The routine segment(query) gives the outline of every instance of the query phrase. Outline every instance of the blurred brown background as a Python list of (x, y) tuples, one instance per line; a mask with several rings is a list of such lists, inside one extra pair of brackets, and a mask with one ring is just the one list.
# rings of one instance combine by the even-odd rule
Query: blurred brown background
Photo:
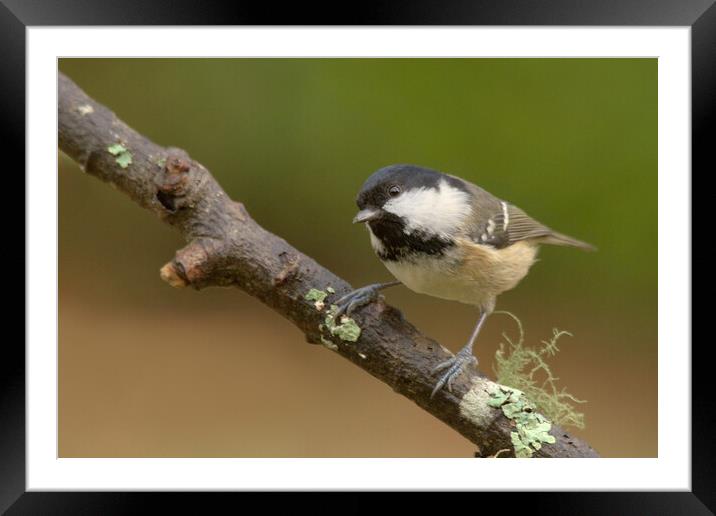
[[(529, 277), (518, 288), (500, 297), (497, 308), (520, 316), (531, 346), (550, 336), (553, 326), (570, 331), (553, 363), (561, 384), (582, 400), (588, 428), (576, 432), (606, 457), (652, 457), (657, 455), (657, 66), (656, 59), (315, 59), (102, 60), (60, 60), (60, 69), (134, 128), (161, 144), (181, 147), (209, 168), (230, 195), (242, 201), (256, 220), (355, 285), (390, 279), (371, 250), (365, 230), (349, 223), (355, 211), (354, 198), (363, 180), (374, 170), (390, 163), (416, 163), (460, 175), (513, 202), (546, 224), (599, 246), (597, 254), (562, 248), (544, 248)], [(59, 154), (59, 448), (61, 457), (464, 457), (475, 451), (468, 441), (356, 367), (322, 347), (306, 344), (301, 333), (278, 315), (238, 290), (174, 290), (160, 280), (158, 270), (183, 243), (173, 231)], [(395, 288), (385, 296), (423, 331), (455, 351), (462, 346), (474, 323), (475, 309)], [(483, 370), (491, 373), (492, 359), (504, 331), (514, 335), (514, 324), (503, 314), (490, 318), (475, 348)]]

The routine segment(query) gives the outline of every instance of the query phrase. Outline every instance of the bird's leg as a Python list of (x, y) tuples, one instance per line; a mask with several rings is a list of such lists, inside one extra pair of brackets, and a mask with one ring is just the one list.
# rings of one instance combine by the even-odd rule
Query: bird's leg
[(339, 319), (341, 315), (345, 314), (349, 315), (357, 308), (373, 302), (378, 298), (380, 290), (393, 286), (399, 285), (400, 281), (391, 281), (393, 282), (371, 284), (357, 289), (345, 295), (336, 301), (338, 308), (334, 316), (335, 321)]
[(452, 392), (452, 380), (461, 373), (463, 368), (469, 363), (476, 365), (478, 362), (472, 351), (473, 345), (488, 314), (486, 310), (481, 311), (476, 325), (466, 345), (451, 359), (440, 364), (433, 369), (433, 373), (446, 369), (448, 369), (436, 384), (431, 394), (431, 398), (446, 384), (450, 392)]

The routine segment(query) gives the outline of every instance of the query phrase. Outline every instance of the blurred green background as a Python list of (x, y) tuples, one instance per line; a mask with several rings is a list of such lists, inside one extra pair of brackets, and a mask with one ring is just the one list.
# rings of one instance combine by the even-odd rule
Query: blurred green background
[[(657, 60), (647, 59), (61, 59), (58, 68), (133, 127), (161, 145), (182, 147), (210, 170), (231, 196), (243, 202), (257, 221), (356, 286), (391, 278), (372, 252), (365, 229), (349, 223), (356, 210), (354, 198), (364, 179), (377, 168), (394, 163), (415, 163), (459, 175), (512, 202), (553, 228), (597, 245), (597, 253), (545, 246), (527, 280), (499, 298), (497, 310), (510, 310), (522, 319), (530, 346), (550, 336), (553, 327), (572, 331), (552, 363), (562, 385), (588, 403), (579, 407), (586, 413), (587, 429), (574, 432), (589, 441), (603, 456), (638, 457), (657, 456)], [(175, 290), (160, 280), (158, 270), (183, 243), (177, 234), (106, 185), (85, 174), (62, 153), (59, 158), (59, 333), (59, 450), (62, 457), (237, 457), (472, 456), (474, 445), (345, 360), (319, 346), (307, 345), (299, 331), (272, 311), (237, 289)], [(385, 294), (419, 328), (454, 351), (462, 346), (474, 323), (475, 309), (396, 288)], [(483, 370), (491, 373), (493, 355), (505, 331), (514, 335), (514, 324), (504, 314), (491, 316), (475, 348)]]

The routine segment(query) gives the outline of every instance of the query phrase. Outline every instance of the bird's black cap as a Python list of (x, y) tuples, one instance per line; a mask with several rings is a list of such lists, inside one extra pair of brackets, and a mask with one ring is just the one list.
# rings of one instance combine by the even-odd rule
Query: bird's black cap
[(417, 188), (437, 188), (441, 180), (445, 180), (452, 186), (467, 191), (466, 186), (460, 179), (429, 168), (408, 164), (397, 164), (384, 167), (373, 173), (364, 183), (357, 197), (356, 202), (359, 208), (363, 209), (369, 206), (380, 207), (390, 198), (388, 191), (390, 187), (396, 185), (405, 191)]

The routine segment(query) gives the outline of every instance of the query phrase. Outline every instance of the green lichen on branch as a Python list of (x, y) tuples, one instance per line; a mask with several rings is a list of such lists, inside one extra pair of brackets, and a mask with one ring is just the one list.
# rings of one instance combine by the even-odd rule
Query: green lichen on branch
[[(323, 324), (319, 328), (322, 332), (324, 329), (332, 336), (337, 337), (344, 341), (353, 342), (357, 341), (361, 333), (361, 329), (353, 319), (343, 314), (338, 322), (335, 321), (335, 314), (337, 310), (337, 305), (330, 305)], [(322, 311), (325, 305), (325, 299), (330, 295), (334, 294), (335, 290), (331, 287), (327, 287), (326, 291), (312, 288), (305, 294), (304, 298), (308, 301), (312, 301), (316, 310)], [(326, 342), (334, 343), (328, 339), (321, 337), (322, 343), (331, 349), (333, 348), (327, 345)]]
[(557, 441), (554, 436), (550, 435), (551, 424), (546, 418), (536, 411), (536, 408), (521, 391), (498, 384), (490, 393), (490, 398), (488, 405), (495, 408), (501, 408), (504, 415), (515, 423), (515, 430), (510, 435), (516, 458), (527, 458), (532, 456), (534, 452), (540, 450), (543, 444), (553, 444)]
[(328, 292), (313, 288), (312, 288), (305, 294), (304, 298), (309, 301), (313, 301), (315, 306), (318, 311), (321, 311), (325, 305), (324, 300), (329, 294)]
[(119, 143), (116, 143), (107, 147), (107, 151), (115, 157), (115, 161), (121, 168), (126, 169), (132, 162), (132, 155), (130, 151), (123, 145)]
[(342, 340), (352, 342), (356, 342), (361, 334), (361, 329), (352, 318), (345, 315), (341, 316), (340, 320), (336, 324), (335, 317), (335, 313), (337, 310), (337, 305), (331, 305), (325, 319), (325, 328), (329, 331), (331, 335), (339, 337)]
[(585, 427), (584, 414), (575, 410), (574, 403), (586, 403), (576, 398), (565, 389), (557, 387), (557, 380), (547, 362), (548, 358), (553, 356), (558, 352), (557, 341), (564, 335), (572, 336), (567, 332), (554, 329), (552, 337), (542, 342), (542, 346), (537, 349), (524, 346), (524, 332), (520, 319), (508, 312), (494, 312), (507, 314), (515, 320), (519, 330), (519, 339), (514, 343), (505, 333), (503, 336), (507, 343), (501, 343), (495, 355), (495, 373), (498, 384), (506, 385), (522, 393), (533, 402), (536, 408), (554, 423), (560, 425), (570, 425), (581, 429)]

